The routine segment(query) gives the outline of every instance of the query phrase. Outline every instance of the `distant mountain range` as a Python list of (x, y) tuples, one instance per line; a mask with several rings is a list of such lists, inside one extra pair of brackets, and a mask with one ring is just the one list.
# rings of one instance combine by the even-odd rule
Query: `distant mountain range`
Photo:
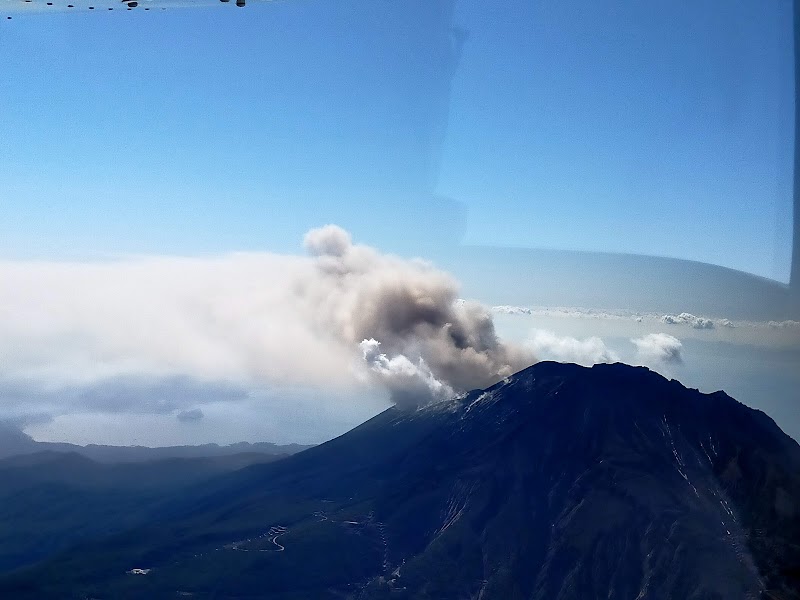
[(148, 522), (153, 512), (168, 498), (190, 485), (255, 464), (277, 460), (305, 448), (294, 444), (283, 446), (268, 443), (221, 445), (212, 444), (158, 448), (91, 445), (83, 446), (61, 443), (37, 442), (13, 425), (0, 422), (0, 572), (35, 563), (80, 542), (105, 536)]
[(254, 465), (182, 488), (149, 512), (147, 521), (105, 538), (79, 545), (42, 564), (0, 578), (0, 597), (20, 599), (68, 598), (337, 599), (615, 600), (800, 598), (800, 447), (765, 414), (742, 405), (721, 392), (705, 395), (640, 367), (599, 365), (589, 368), (544, 361), (484, 390), (410, 412), (392, 408), (335, 440), (273, 463)]
[(12, 424), (0, 420), (0, 459), (23, 454), (31, 454), (45, 451), (50, 452), (75, 453), (95, 461), (105, 463), (138, 462), (170, 458), (201, 458), (225, 456), (246, 453), (252, 453), (272, 455), (289, 455), (311, 447), (307, 445), (292, 444), (282, 445), (266, 442), (249, 443), (243, 442), (222, 446), (215, 444), (190, 445), (163, 447), (91, 445), (82, 446), (74, 444), (36, 441)]

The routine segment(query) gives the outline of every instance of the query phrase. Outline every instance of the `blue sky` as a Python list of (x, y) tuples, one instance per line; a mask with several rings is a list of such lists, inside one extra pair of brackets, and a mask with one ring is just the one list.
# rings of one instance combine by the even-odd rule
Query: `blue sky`
[[(715, 263), (786, 282), (790, 266), (793, 103), (791, 2), (693, 2), (655, 6), (632, 2), (543, 3), (512, 0), (499, 4), (460, 0), (448, 20), (449, 2), (345, 1), (306, 0), (252, 5), (238, 12), (229, 6), (150, 13), (22, 15), (4, 24), (0, 44), (3, 60), (0, 160), (1, 191), (0, 253), (14, 257), (92, 257), (131, 252), (194, 254), (236, 249), (297, 250), (302, 232), (323, 222), (338, 222), (369, 243), (406, 253), (448, 228), (448, 242), (663, 255)], [(448, 21), (468, 34), (461, 48), (449, 31)], [(452, 208), (437, 197), (451, 198), (463, 219), (447, 219)]]
[[(357, 378), (332, 391), (317, 385), (348, 369), (356, 347), (348, 337), (318, 341), (307, 326), (318, 315), (287, 308), (297, 287), (318, 285), (297, 261), (308, 229), (335, 222), (376, 252), (377, 277), (384, 268), (421, 278), (419, 264), (386, 258), (385, 252), (426, 258), (455, 275), (465, 296), (490, 304), (566, 305), (654, 312), (642, 327), (634, 312), (599, 325), (591, 318), (509, 320), (501, 333), (523, 345), (545, 340), (536, 356), (572, 360), (563, 350), (609, 345), (605, 356), (637, 361), (634, 341), (669, 331), (686, 359), (668, 366), (646, 363), (704, 390), (731, 389), (746, 403), (767, 409), (796, 437), (800, 427), (792, 413), (800, 380), (790, 372), (800, 346), (800, 324), (778, 311), (783, 287), (762, 288), (696, 265), (562, 252), (581, 251), (664, 256), (707, 262), (786, 283), (791, 265), (794, 88), (791, 2), (705, 1), (655, 4), (630, 1), (532, 2), (528, 0), (286, 0), (237, 8), (227, 3), (188, 10), (19, 14), (0, 23), (0, 274), (19, 287), (0, 291), (0, 415), (26, 417), (38, 436), (51, 439), (155, 444), (249, 440), (321, 441), (386, 407), (386, 397)], [(662, 314), (683, 312), (742, 321), (736, 329), (664, 325)], [(148, 412), (161, 379), (186, 386), (175, 402)], [(284, 377), (297, 364), (334, 353), (339, 360), (299, 378)], [(201, 407), (206, 418), (187, 426), (170, 411)], [(220, 385), (230, 386), (237, 400), (215, 399)], [(291, 254), (282, 259), (236, 251)], [(118, 404), (97, 400), (110, 389)]]
[[(719, 264), (786, 280), (790, 244), (793, 143), (793, 79), (791, 2), (677, 2), (660, 4), (628, 2), (517, 2), (488, 4), (475, 0), (462, 2), (457, 20), (473, 33), (466, 46), (464, 65), (454, 84), (452, 119), (440, 186), (470, 205), (469, 241), (675, 256)], [(515, 219), (497, 218), (511, 210)]]

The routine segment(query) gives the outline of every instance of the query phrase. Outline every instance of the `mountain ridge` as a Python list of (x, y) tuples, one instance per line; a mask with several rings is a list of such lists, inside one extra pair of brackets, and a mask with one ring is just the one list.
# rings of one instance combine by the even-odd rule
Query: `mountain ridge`
[[(703, 394), (643, 368), (618, 364), (587, 367), (557, 363), (538, 363), (489, 388), (412, 411), (389, 409), (339, 438), (278, 462), (241, 469), (175, 498), (150, 525), (89, 545), (36, 569), (0, 581), (0, 590), (25, 597), (71, 597), (65, 591), (97, 597), (171, 597), (183, 591), (199, 598), (398, 598), (623, 599), (800, 598), (800, 447), (765, 414), (749, 408), (721, 392)], [(146, 577), (132, 578), (125, 571), (135, 567), (153, 568)]]
[(66, 442), (44, 442), (35, 440), (14, 424), (0, 420), (0, 460), (15, 456), (45, 452), (77, 453), (96, 462), (107, 463), (116, 463), (139, 462), (169, 458), (195, 458), (221, 456), (228, 456), (244, 453), (254, 453), (274, 455), (287, 455), (302, 451), (313, 446), (293, 443), (289, 444), (278, 444), (270, 442), (240, 442), (224, 445), (213, 443), (154, 447), (138, 445), (123, 446), (96, 444), (79, 445)]

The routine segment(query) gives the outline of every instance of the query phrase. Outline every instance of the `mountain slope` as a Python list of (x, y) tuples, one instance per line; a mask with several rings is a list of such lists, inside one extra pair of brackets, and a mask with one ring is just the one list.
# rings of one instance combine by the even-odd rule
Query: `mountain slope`
[[(178, 594), (196, 598), (296, 598), (667, 599), (800, 598), (800, 447), (761, 412), (747, 408), (720, 392), (706, 396), (644, 369), (616, 364), (587, 367), (541, 362), (488, 389), (412, 412), (390, 409), (342, 437), (279, 462), (247, 468), (176, 497), (148, 526), (78, 549), (42, 567), (0, 581), (0, 595), (27, 597), (169, 598)], [(132, 568), (153, 569), (145, 575), (126, 574)]]
[(17, 427), (9, 423), (0, 420), (0, 459), (10, 456), (36, 452), (37, 450), (36, 442)]
[(107, 536), (148, 522), (151, 514), (168, 496), (185, 487), (249, 465), (277, 460), (282, 457), (255, 453), (203, 458), (167, 459), (136, 463), (100, 464), (76, 453), (41, 452), (0, 459), (0, 572), (37, 562), (83, 540)]

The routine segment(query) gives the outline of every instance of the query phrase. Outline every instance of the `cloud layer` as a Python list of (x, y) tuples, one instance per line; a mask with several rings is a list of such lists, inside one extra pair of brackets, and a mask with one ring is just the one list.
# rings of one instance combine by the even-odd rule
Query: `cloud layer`
[(752, 321), (742, 320), (736, 321), (725, 318), (714, 318), (697, 316), (688, 312), (683, 312), (676, 314), (668, 314), (634, 311), (626, 309), (598, 309), (579, 307), (560, 307), (544, 306), (532, 307), (509, 305), (498, 305), (491, 308), (492, 312), (499, 315), (507, 315), (612, 321), (627, 321), (644, 322), (650, 324), (683, 325), (698, 330), (713, 330), (717, 328), (762, 330), (767, 329), (800, 332), (800, 321), (790, 319), (779, 321)]
[[(713, 329), (715, 325), (713, 320), (695, 316), (689, 313), (684, 312), (677, 315), (664, 315), (661, 319), (662, 322), (666, 324), (675, 325), (685, 324), (690, 326), (695, 329)], [(726, 326), (732, 326), (732, 322), (726, 319), (725, 318), (723, 325)]]
[[(407, 404), (429, 400), (449, 391), (461, 391), (489, 385), (535, 360), (530, 349), (502, 343), (496, 335), (490, 311), (477, 303), (458, 302), (458, 285), (451, 276), (422, 261), (398, 258), (352, 242), (349, 233), (331, 224), (309, 232), (304, 239), (308, 257), (244, 252), (211, 258), (145, 257), (98, 263), (0, 262), (0, 409), (7, 414), (46, 412), (57, 414), (74, 411), (172, 413), (186, 421), (188, 412), (207, 402), (242, 399), (252, 386), (296, 385), (359, 390), (377, 384), (386, 386), (395, 401)], [(442, 386), (436, 392), (430, 385), (434, 380)]]

